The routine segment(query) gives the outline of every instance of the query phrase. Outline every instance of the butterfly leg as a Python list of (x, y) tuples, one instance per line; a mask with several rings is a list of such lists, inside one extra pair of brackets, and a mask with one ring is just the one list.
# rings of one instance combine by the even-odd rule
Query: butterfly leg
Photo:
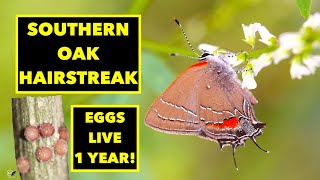
[(259, 149), (267, 153), (269, 153), (271, 152), (264, 149), (261, 148), (257, 143), (255, 138), (254, 137), (250, 137), (250, 138)]
[(236, 145), (234, 144), (232, 144), (232, 148), (233, 158), (234, 164), (236, 168), (237, 172), (238, 170), (238, 169), (235, 157)]

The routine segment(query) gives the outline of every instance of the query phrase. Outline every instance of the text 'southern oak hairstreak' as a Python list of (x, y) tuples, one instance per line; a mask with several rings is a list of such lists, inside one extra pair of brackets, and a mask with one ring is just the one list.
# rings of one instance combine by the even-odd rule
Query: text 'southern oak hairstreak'
[[(253, 105), (258, 102), (249, 90), (242, 88), (237, 77), (237, 73), (227, 62), (224, 54), (214, 55), (206, 51), (198, 58), (199, 62), (191, 66), (182, 73), (156, 100), (149, 109), (145, 118), (146, 125), (158, 131), (175, 134), (188, 135), (195, 135), (199, 137), (217, 142), (223, 147), (229, 145), (233, 148), (233, 158), (236, 167), (238, 170), (234, 156), (235, 150), (239, 145), (243, 145), (249, 137), (262, 151), (269, 152), (260, 148), (255, 139), (258, 136), (262, 134), (265, 123), (258, 121), (254, 114)], [(186, 37), (182, 27), (179, 22), (175, 19), (176, 22), (180, 27)], [(193, 51), (194, 51), (189, 41), (188, 42)]]

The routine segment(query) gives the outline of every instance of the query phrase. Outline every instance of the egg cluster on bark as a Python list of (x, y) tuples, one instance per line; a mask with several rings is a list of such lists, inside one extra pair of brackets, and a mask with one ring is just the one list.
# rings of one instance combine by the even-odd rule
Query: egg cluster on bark
[[(59, 156), (61, 156), (65, 155), (68, 151), (68, 147), (69, 133), (68, 129), (64, 127), (60, 127), (58, 131), (59, 135), (59, 138), (55, 143), (53, 147), (46, 146), (42, 146), (37, 148), (35, 154), (36, 159), (40, 162), (46, 163), (50, 161), (51, 161), (55, 154)], [(41, 138), (49, 138), (53, 136), (55, 132), (55, 130), (54, 126), (50, 123), (45, 122), (47, 123), (43, 123), (38, 126), (34, 125), (31, 125), (25, 128), (23, 134), (25, 139), (31, 143), (36, 141), (40, 139)], [(30, 168), (30, 162), (28, 158), (24, 156), (22, 156), (17, 159), (17, 167), (20, 173), (28, 173)]]

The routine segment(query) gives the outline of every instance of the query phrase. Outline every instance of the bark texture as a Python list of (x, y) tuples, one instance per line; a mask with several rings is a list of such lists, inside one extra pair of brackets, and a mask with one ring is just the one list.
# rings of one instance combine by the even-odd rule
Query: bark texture
[[(58, 128), (66, 126), (64, 124), (64, 117), (62, 103), (62, 96), (49, 96), (47, 97), (35, 97), (13, 98), (12, 101), (12, 112), (15, 146), (15, 153), (16, 159), (23, 156), (28, 158), (30, 163), (30, 170), (26, 173), (20, 173), (21, 179), (24, 180), (41, 180), (45, 179), (52, 180), (69, 180), (68, 161), (68, 155), (59, 156), (54, 153), (54, 145), (59, 138)], [(37, 140), (33, 142), (27, 141), (24, 135), (24, 130), (29, 126), (38, 126), (43, 123), (51, 123), (55, 130), (54, 134), (49, 137), (41, 137)], [(51, 148), (54, 155), (50, 161), (46, 163), (38, 161), (36, 157), (36, 149), (39, 147), (47, 147)]]

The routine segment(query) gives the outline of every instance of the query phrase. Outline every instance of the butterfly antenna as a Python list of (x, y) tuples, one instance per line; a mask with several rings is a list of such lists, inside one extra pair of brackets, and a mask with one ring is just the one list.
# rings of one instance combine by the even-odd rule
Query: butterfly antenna
[(180, 28), (189, 46), (193, 52), (195, 54), (199, 57), (200, 57), (198, 53), (197, 54), (190, 42), (182, 26), (179, 21), (175, 18), (174, 19), (174, 20)]
[(198, 58), (193, 56), (189, 56), (176, 53), (170, 53), (170, 56), (179, 56), (188, 58), (193, 59), (200, 59)]
[(233, 159), (236, 170), (238, 171), (238, 168), (235, 157), (236, 146), (234, 145), (232, 145), (233, 152), (232, 150), (233, 155)]
[(236, 71), (237, 74), (242, 73), (249, 71), (253, 71), (253, 68), (245, 69), (245, 67), (241, 68), (241, 69)]
[(257, 143), (255, 138), (253, 137), (250, 138), (259, 149), (267, 153), (270, 153), (270, 151), (265, 150), (260, 147)]

